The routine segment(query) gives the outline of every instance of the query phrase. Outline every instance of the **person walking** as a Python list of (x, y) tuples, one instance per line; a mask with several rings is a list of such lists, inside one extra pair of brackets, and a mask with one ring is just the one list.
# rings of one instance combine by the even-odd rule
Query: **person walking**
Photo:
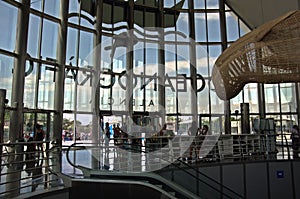
[(43, 151), (44, 152), (43, 148), (43, 144), (42, 140), (43, 141), (45, 137), (45, 133), (43, 129), (42, 130), (42, 125), (38, 124), (36, 126), (36, 130), (34, 138), (34, 141), (38, 141), (38, 143), (36, 144), (38, 152), (42, 154), (42, 157), (44, 157)]
[(196, 121), (193, 121), (191, 126), (188, 130), (188, 134), (189, 136), (193, 136), (194, 137), (192, 142), (189, 148), (189, 156), (188, 160), (192, 160), (193, 159), (193, 155), (194, 149), (196, 154), (196, 159), (197, 159), (199, 154), (198, 153), (198, 148), (199, 142), (198, 144), (199, 129), (197, 125)]

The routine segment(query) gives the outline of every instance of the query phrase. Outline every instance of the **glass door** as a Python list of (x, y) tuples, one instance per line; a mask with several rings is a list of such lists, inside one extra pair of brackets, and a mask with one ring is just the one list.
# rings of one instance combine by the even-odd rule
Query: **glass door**
[(24, 113), (23, 132), (23, 136), (26, 142), (31, 136), (33, 139), (36, 132), (36, 128), (37, 126), (41, 126), (42, 129), (45, 133), (45, 140), (49, 140), (50, 136), (51, 119), (51, 115), (50, 112), (44, 112), (46, 113), (40, 112), (28, 112)]

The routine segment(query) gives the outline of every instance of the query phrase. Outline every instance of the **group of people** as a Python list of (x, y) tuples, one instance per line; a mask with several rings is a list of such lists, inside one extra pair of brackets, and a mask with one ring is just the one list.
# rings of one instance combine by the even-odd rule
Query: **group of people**
[[(30, 134), (25, 134), (23, 140), (27, 142), (26, 144), (25, 159), (24, 163), (25, 165), (25, 170), (28, 175), (28, 176), (32, 176), (32, 191), (36, 191), (35, 190), (40, 182), (39, 181), (42, 177), (43, 176), (42, 172), (43, 166), (43, 158), (39, 158), (40, 156), (44, 157), (44, 154), (43, 141), (45, 137), (45, 131), (43, 130), (43, 126), (39, 124), (36, 124), (35, 128), (36, 128), (34, 134), (28, 133)], [(32, 128), (30, 128), (30, 124), (27, 124), (28, 128), (27, 131), (30, 132), (32, 131)], [(24, 166), (23, 164), (22, 167)]]
[[(27, 147), (27, 151), (31, 152), (34, 151), (41, 152), (43, 156), (43, 141), (46, 135), (44, 129), (43, 131), (43, 126), (39, 124), (36, 124), (35, 128), (36, 128), (35, 132), (32, 133), (34, 134), (31, 134), (32, 128), (28, 128), (31, 129), (29, 133), (25, 133), (24, 135), (25, 141), (27, 141), (28, 142)], [(35, 143), (31, 143), (34, 141), (35, 141)], [(26, 125), (29, 126), (29, 124)]]
[[(112, 126), (113, 136), (114, 144), (117, 145), (123, 144), (123, 143), (127, 141), (128, 135), (126, 132), (121, 129), (119, 123), (117, 124), (113, 124)], [(105, 136), (105, 144), (107, 147), (111, 138), (111, 130), (110, 126), (108, 122), (106, 122), (105, 125), (105, 130), (104, 128)]]

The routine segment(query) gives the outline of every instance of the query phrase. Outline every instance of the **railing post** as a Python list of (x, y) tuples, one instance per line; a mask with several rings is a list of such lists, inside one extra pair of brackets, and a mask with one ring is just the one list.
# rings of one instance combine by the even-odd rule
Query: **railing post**
[[(5, 119), (4, 121), (5, 113), (5, 108), (6, 94), (6, 90), (2, 89), (0, 89), (0, 143), (3, 143), (4, 141), (4, 125)], [(0, 156), (2, 159), (3, 147), (1, 144), (0, 151)], [(0, 175), (1, 177), (1, 169), (0, 171)], [(0, 177), (0, 182), (1, 182), (1, 178)]]
[[(3, 143), (4, 139), (3, 141), (4, 133), (4, 124), (5, 120), (4, 122), (5, 110), (6, 94), (6, 90), (2, 89), (0, 89), (0, 143)], [(1, 149), (1, 156), (2, 154), (2, 147)]]

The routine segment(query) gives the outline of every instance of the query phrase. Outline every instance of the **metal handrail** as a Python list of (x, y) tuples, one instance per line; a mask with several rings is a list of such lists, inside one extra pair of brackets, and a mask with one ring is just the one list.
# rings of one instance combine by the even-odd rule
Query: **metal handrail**
[(288, 160), (292, 159), (290, 157), (290, 150), (288, 142), (286, 135), (284, 135), (284, 137), (286, 144), (288, 155)]
[[(201, 172), (195, 168), (181, 160), (176, 158), (176, 160), (180, 162), (186, 166), (194, 171), (196, 173), (192, 173), (185, 169), (179, 166), (175, 163), (163, 158), (158, 156), (158, 158), (160, 158), (165, 161), (168, 162), (178, 168), (182, 171), (183, 171), (197, 180), (198, 180), (205, 184), (217, 192), (226, 196), (230, 198), (230, 195), (226, 193), (222, 192), (215, 187), (204, 181), (204, 180), (197, 176), (197, 174), (199, 174), (205, 177), (205, 178), (218, 185), (232, 194), (235, 195), (235, 198), (243, 198), (245, 197), (241, 195), (236, 192), (230, 188), (224, 185), (212, 178)], [(66, 156), (68, 163), (72, 166), (79, 169), (84, 173), (89, 173), (89, 174), (85, 176), (90, 176), (90, 173), (94, 173), (96, 172), (102, 175), (110, 175), (114, 174), (119, 176), (123, 175), (128, 176), (136, 175), (136, 173), (124, 172), (120, 172), (116, 171), (107, 173), (99, 170), (96, 171), (86, 167), (79, 165), (74, 164), (69, 158), (69, 152), (73, 146), (74, 147), (78, 150), (81, 149), (86, 149), (86, 146), (76, 146), (74, 145), (81, 144), (85, 144), (83, 143), (74, 143), (67, 149)], [(132, 150), (136, 152), (143, 153), (148, 153), (148, 151), (134, 148), (130, 148), (126, 150)], [(147, 146), (137, 145), (133, 145), (139, 148), (143, 147), (147, 148)], [(90, 144), (94, 144), (98, 146), (98, 143), (87, 143)], [(167, 154), (169, 157), (174, 158), (174, 156)], [(140, 175), (144, 175), (145, 173), (144, 172)], [(104, 148), (106, 148), (103, 146), (99, 146)]]
[[(249, 160), (251, 160), (246, 158), (248, 157), (254, 158), (258, 155), (260, 159), (261, 157), (265, 160), (269, 159), (269, 156), (273, 158), (273, 154), (266, 150), (269, 146), (271, 140), (276, 141), (275, 136), (277, 135), (252, 135), (257, 137), (259, 139), (254, 141), (249, 147), (249, 143), (241, 144), (242, 139), (241, 141), (235, 145), (240, 149), (232, 152), (232, 158), (236, 158), (240, 155), (240, 160)], [(195, 170), (193, 173), (189, 173), (189, 175), (196, 176), (196, 179), (211, 187), (211, 188), (224, 195), (223, 190), (226, 190), (227, 193), (231, 192), (231, 195), (236, 195), (234, 196), (241, 198), (245, 197), (241, 195), (228, 187), (226, 187), (219, 182), (201, 172), (185, 162), (178, 159), (176, 160), (183, 164), (189, 168)], [(67, 149), (67, 153), (66, 157), (69, 164), (75, 168), (79, 168), (74, 161), (73, 163), (69, 158), (69, 153), (72, 147), (78, 150), (82, 149), (86, 149), (86, 146), (78, 146), (78, 144), (82, 145), (84, 143), (75, 143)], [(137, 152), (141, 152), (146, 154), (148, 149), (152, 149), (150, 147), (135, 144), (134, 146), (139, 146), (136, 148), (145, 147), (146, 151), (137, 150), (137, 149), (130, 147), (126, 150), (132, 150)], [(207, 182), (212, 182), (218, 185), (221, 189), (217, 189), (196, 175), (204, 177), (210, 181)], [(251, 148), (251, 151), (247, 152), (249, 156), (243, 156), (246, 155), (242, 149), (241, 151), (241, 147)], [(162, 144), (161, 142), (162, 138), (170, 138), (167, 136), (163, 136), (161, 137), (154, 137), (158, 140), (158, 145)], [(186, 170), (171, 162), (170, 164), (172, 164), (176, 167), (185, 171), (183, 172), (190, 172)], [(223, 146), (224, 148), (229, 147), (235, 147), (228, 143), (221, 143), (229, 146)], [(100, 143), (88, 143), (91, 144), (97, 144), (97, 146), (102, 147)], [(218, 149), (214, 149), (217, 153), (219, 153)], [(133, 146), (128, 144), (125, 146)], [(130, 139), (129, 137), (124, 139)], [(119, 146), (113, 146), (116, 147), (121, 147)], [(235, 136), (240, 136), (239, 134)], [(251, 134), (247, 136), (252, 136)], [(276, 151), (274, 149), (274, 154)], [(168, 161), (167, 159), (163, 161)], [(153, 150), (155, 150), (154, 146)], [(174, 158), (175, 156), (171, 157)], [(242, 158), (246, 157), (245, 159)], [(118, 171), (113, 171), (116, 172)], [(113, 172), (108, 172), (111, 173)]]
[[(23, 142), (7, 143), (0, 143), (0, 147), (6, 149), (0, 154), (1, 158), (0, 166), (1, 166), (0, 176), (2, 180), (0, 183), (1, 187), (0, 192), (0, 197), (4, 196), (8, 196), (11, 194), (15, 195), (19, 195), (34, 191), (38, 185), (43, 185), (44, 190), (49, 187), (49, 183), (54, 182), (48, 177), (51, 175), (48, 171), (48, 167), (54, 166), (48, 163), (52, 160), (48, 155), (47, 147), (44, 147), (43, 155), (37, 151), (31, 152), (26, 152), (26, 146), (29, 144), (35, 144), (42, 143), (47, 145), (51, 142), (47, 141), (35, 141), (27, 142)], [(35, 153), (40, 155), (38, 156), (33, 156), (33, 159), (26, 159), (26, 155)], [(35, 169), (38, 169), (42, 171), (41, 173), (37, 174), (34, 173)], [(8, 185), (12, 183), (15, 184), (15, 183), (20, 184), (15, 187)], [(30, 168), (25, 167), (31, 162), (33, 163)], [(20, 178), (9, 177), (9, 176), (19, 175)], [(28, 176), (26, 171), (30, 172), (32, 175)], [(41, 181), (37, 181), (37, 177), (41, 177)], [(42, 189), (40, 186), (37, 190)], [(31, 190), (27, 189), (25, 188), (30, 188), (31, 186)]]
[[(149, 183), (151, 179), (159, 182), (162, 183), (170, 188), (175, 192), (179, 193), (183, 196), (193, 199), (198, 198), (196, 195), (184, 189), (180, 186), (156, 174), (147, 172), (140, 173), (134, 172), (120, 172), (116, 171), (112, 172), (104, 172), (101, 170), (93, 170), (87, 167), (79, 165), (75, 165), (70, 159), (69, 156), (69, 152), (72, 147), (77, 144), (86, 144), (84, 143), (75, 143), (71, 145), (70, 145), (66, 153), (66, 157), (69, 164), (74, 167), (81, 170), (85, 175), (86, 176), (90, 176), (91, 174), (95, 175), (108, 176), (117, 176), (118, 178), (122, 178), (126, 179), (131, 178), (136, 178), (134, 179), (140, 178), (140, 180), (150, 180)], [(137, 150), (133, 148), (127, 149), (129, 150), (133, 150), (133, 151), (146, 153), (147, 152), (141, 150)], [(87, 143), (90, 144), (97, 144), (98, 146), (98, 143)], [(85, 146), (81, 147), (81, 146), (78, 148), (84, 148)], [(131, 146), (133, 146), (131, 144), (127, 144)]]

